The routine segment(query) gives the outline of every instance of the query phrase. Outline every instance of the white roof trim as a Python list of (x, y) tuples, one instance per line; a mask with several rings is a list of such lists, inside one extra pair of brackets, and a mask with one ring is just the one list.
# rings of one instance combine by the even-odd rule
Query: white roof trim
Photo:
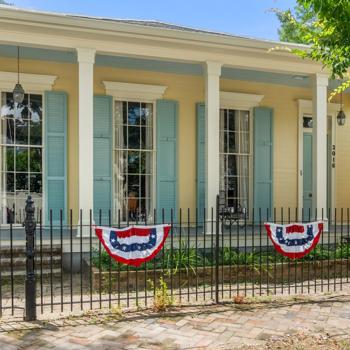
[[(31, 74), (25, 73), (20, 73), (19, 80), (25, 91), (35, 92), (39, 92), (51, 90), (57, 77), (58, 76), (48, 75)], [(0, 90), (5, 90), (12, 91), (14, 87), (17, 82), (17, 73), (0, 71)]]
[[(313, 107), (312, 104), (312, 100), (310, 100), (298, 99), (298, 105), (300, 110), (304, 113), (312, 114)], [(327, 113), (336, 113), (338, 112), (340, 108), (340, 104), (338, 103), (328, 103), (327, 106)]]
[(249, 110), (255, 107), (259, 106), (264, 96), (265, 95), (248, 94), (244, 93), (240, 93), (220, 91), (220, 108), (236, 109), (245, 110)]
[(119, 82), (103, 81), (106, 90), (106, 94), (111, 95), (116, 99), (125, 100), (148, 101), (154, 101), (163, 97), (167, 86), (156, 85), (142, 84), (127, 83)]

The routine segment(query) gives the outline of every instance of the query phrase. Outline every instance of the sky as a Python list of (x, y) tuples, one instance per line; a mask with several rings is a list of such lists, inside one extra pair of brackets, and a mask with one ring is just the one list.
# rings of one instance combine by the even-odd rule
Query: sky
[(209, 30), (264, 39), (278, 39), (278, 31), (279, 23), (275, 16), (269, 9), (273, 8), (286, 9), (294, 6), (296, 0), (177, 0), (173, 1), (165, 0), (7, 0), (18, 7), (48, 11), (71, 13), (102, 17), (155, 20)]

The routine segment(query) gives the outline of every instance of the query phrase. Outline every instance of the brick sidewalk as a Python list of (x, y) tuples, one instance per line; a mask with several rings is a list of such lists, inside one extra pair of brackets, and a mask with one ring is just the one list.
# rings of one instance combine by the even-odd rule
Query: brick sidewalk
[(72, 317), (36, 323), (14, 322), (5, 322), (4, 319), (0, 325), (0, 350), (15, 349), (121, 349), (238, 349), (244, 345), (252, 345), (259, 349), (267, 340), (283, 338), (301, 331), (307, 334), (327, 334), (332, 337), (339, 338), (350, 338), (350, 296), (338, 294), (332, 295), (307, 297), (294, 300), (287, 298), (272, 301), (254, 300), (246, 304), (237, 305), (233, 304), (228, 305), (178, 308), (160, 316), (149, 311), (120, 314), (118, 310), (113, 313), (88, 313), (81, 317)]

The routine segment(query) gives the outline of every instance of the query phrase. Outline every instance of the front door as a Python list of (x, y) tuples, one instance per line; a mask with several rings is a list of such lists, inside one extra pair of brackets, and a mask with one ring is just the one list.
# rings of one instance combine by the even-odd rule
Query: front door
[(312, 133), (304, 132), (303, 137), (303, 214), (305, 218), (311, 213), (312, 209), (312, 201), (313, 183), (312, 164), (313, 154), (312, 149), (313, 145), (312, 138)]
[[(313, 143), (312, 128), (310, 128), (310, 123), (307, 125), (304, 121), (303, 146), (303, 216), (305, 220), (309, 219), (309, 214), (311, 219), (314, 215), (312, 210), (313, 188), (313, 170), (312, 166), (313, 156)], [(328, 116), (327, 140), (326, 138), (327, 148), (327, 208), (332, 208), (332, 203), (331, 199), (332, 197), (332, 164), (331, 166), (332, 158), (332, 118)]]

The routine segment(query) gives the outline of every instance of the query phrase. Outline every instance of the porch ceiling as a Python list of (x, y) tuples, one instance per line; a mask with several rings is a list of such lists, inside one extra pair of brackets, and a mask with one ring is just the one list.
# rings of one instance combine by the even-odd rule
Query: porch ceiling
[[(161, 60), (154, 60), (130, 57), (111, 56), (98, 54), (96, 56), (96, 66), (142, 70), (178, 74), (201, 76), (204, 72), (201, 64)], [(297, 76), (288, 74), (242, 69), (237, 68), (223, 67), (222, 72), (222, 78), (227, 79), (259, 82), (264, 83), (275, 84), (299, 87), (308, 87), (310, 84), (310, 77), (301, 75)], [(21, 47), (21, 58), (34, 60), (60, 62), (63, 63), (77, 63), (76, 53), (72, 51), (66, 51), (29, 47)], [(0, 56), (15, 58), (17, 57), (17, 47), (12, 45), (0, 45)]]

